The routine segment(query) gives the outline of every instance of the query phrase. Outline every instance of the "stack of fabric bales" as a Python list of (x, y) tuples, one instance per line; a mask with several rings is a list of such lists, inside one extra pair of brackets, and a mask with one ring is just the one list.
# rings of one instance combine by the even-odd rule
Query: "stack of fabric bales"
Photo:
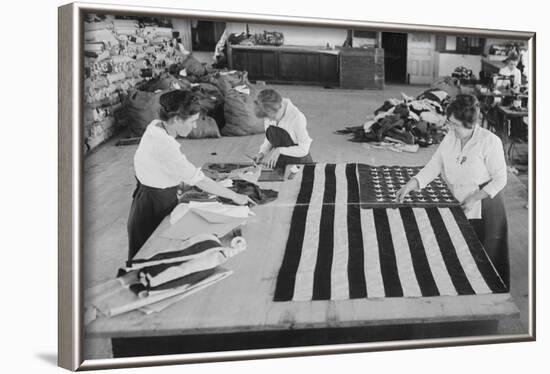
[(355, 142), (378, 142), (388, 141), (406, 144), (416, 144), (423, 147), (439, 143), (446, 133), (445, 122), (445, 109), (450, 97), (446, 92), (436, 88), (433, 88), (425, 91), (415, 98), (402, 94), (402, 99), (387, 99), (383, 105), (374, 112), (374, 118), (369, 120), (363, 126), (349, 127), (336, 132), (340, 134), (354, 134), (349, 140)]
[(85, 70), (84, 93), (84, 104), (85, 136), (88, 147), (92, 148), (110, 137), (114, 132), (117, 119), (116, 115), (123, 103), (128, 93), (141, 82), (149, 78), (159, 75), (165, 71), (167, 66), (183, 61), (186, 57), (175, 39), (172, 29), (168, 27), (161, 27), (155, 23), (141, 23), (134, 19), (117, 19), (108, 16), (103, 18), (95, 17), (90, 17), (84, 26), (84, 62)]

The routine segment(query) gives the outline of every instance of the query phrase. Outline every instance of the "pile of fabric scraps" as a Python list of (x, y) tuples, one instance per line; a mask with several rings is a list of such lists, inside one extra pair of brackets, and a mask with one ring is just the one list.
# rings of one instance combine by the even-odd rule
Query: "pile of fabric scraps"
[(234, 237), (228, 245), (223, 245), (217, 236), (210, 234), (200, 234), (187, 239), (176, 248), (171, 248), (147, 258), (133, 259), (120, 269), (117, 278), (88, 289), (84, 293), (84, 299), (86, 323), (92, 322), (98, 314), (108, 317), (113, 317), (130, 311), (139, 310), (147, 314), (160, 311), (190, 295), (216, 283), (232, 274), (230, 270), (221, 267), (227, 260), (245, 251), (247, 246), (245, 239), (241, 237)]
[(444, 112), (450, 96), (444, 91), (437, 89), (428, 89), (415, 98), (402, 94), (402, 99), (387, 99), (383, 105), (374, 112), (374, 118), (367, 121), (363, 126), (347, 127), (335, 132), (339, 134), (354, 134), (349, 140), (355, 142), (372, 142), (376, 143), (387, 142), (399, 143), (424, 147), (439, 143), (446, 133), (445, 123), (446, 119)]
[[(222, 177), (216, 177), (212, 178), (222, 185), (237, 193), (246, 195), (252, 199), (256, 204), (261, 205), (269, 203), (277, 199), (278, 195), (278, 192), (274, 190), (261, 188), (255, 182), (243, 179), (243, 175), (246, 178), (247, 173), (240, 173), (240, 175), (234, 176), (231, 179), (226, 176)], [(179, 187), (178, 196), (178, 201), (181, 203), (188, 203), (193, 201), (202, 202), (212, 202), (217, 201), (229, 204), (236, 204), (231, 200), (227, 199), (210, 194), (195, 186), (184, 185)], [(213, 173), (205, 171), (205, 175), (213, 175)], [(257, 178), (257, 173), (253, 179)]]
[(277, 168), (274, 169), (249, 163), (207, 163), (202, 166), (202, 171), (211, 178), (218, 181), (228, 178), (233, 179), (240, 179), (248, 181), (252, 183), (263, 182), (267, 182), (284, 181), (284, 170)]
[(457, 78), (461, 80), (475, 80), (476, 78), (472, 70), (467, 68), (463, 66), (460, 66), (455, 68), (455, 69), (451, 75), (452, 77)]

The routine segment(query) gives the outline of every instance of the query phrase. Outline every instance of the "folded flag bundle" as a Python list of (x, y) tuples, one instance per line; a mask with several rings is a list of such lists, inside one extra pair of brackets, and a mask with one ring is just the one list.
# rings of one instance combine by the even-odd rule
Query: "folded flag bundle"
[(133, 285), (129, 287), (140, 296), (146, 296), (148, 291), (163, 290), (170, 287), (188, 283), (209, 275), (208, 271), (215, 268), (246, 249), (246, 241), (241, 237), (234, 237), (229, 247), (223, 246), (220, 240), (215, 235), (207, 234), (201, 234), (193, 237), (183, 242), (180, 249), (158, 253), (146, 259), (135, 259), (128, 261), (127, 266), (119, 270), (119, 276), (135, 271), (138, 272), (139, 283)]
[(84, 305), (86, 309), (86, 316), (94, 316), (85, 322), (89, 323), (95, 319), (98, 311), (103, 315), (111, 317), (134, 310), (139, 309), (146, 313), (157, 312), (190, 295), (218, 282), (232, 274), (231, 270), (224, 269), (221, 265), (246, 249), (246, 241), (241, 237), (234, 237), (229, 246), (224, 246), (216, 236), (207, 234), (195, 236), (183, 242), (180, 247), (158, 253), (148, 258), (140, 259), (134, 259), (128, 262), (126, 267), (120, 269), (117, 278), (103, 283), (85, 290)]

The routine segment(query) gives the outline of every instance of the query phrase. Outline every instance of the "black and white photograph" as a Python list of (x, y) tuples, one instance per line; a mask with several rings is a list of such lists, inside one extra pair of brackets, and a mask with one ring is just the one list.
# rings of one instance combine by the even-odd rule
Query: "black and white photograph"
[[(78, 54), (81, 72), (78, 92), (81, 110), (77, 150), (81, 158), (80, 317), (83, 361), (173, 357), (175, 362), (197, 362), (202, 354), (213, 354), (212, 359), (258, 357), (437, 346), (532, 340), (533, 296), (532, 292), (534, 147), (533, 108), (534, 71), (532, 33), (372, 24), (307, 23), (285, 19), (158, 11), (81, 9), (78, 28), (81, 32)], [(60, 7), (60, 41), (73, 15), (74, 4)]]

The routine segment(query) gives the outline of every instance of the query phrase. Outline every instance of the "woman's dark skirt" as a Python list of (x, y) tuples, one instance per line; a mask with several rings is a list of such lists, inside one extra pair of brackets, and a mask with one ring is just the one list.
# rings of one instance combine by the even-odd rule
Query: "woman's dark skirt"
[(493, 198), (486, 198), (482, 200), (482, 206), (481, 219), (471, 219), (470, 221), (479, 239), (483, 245), (488, 255), (507, 288), (510, 289), (510, 268), (509, 259), (508, 236), (506, 212), (501, 192)]
[(177, 190), (178, 186), (162, 189), (145, 186), (138, 181), (136, 188), (133, 194), (133, 200), (129, 215), (127, 230), (128, 228), (129, 247), (128, 260), (132, 259), (160, 224), (165, 217), (175, 208), (178, 202), (177, 195)]

